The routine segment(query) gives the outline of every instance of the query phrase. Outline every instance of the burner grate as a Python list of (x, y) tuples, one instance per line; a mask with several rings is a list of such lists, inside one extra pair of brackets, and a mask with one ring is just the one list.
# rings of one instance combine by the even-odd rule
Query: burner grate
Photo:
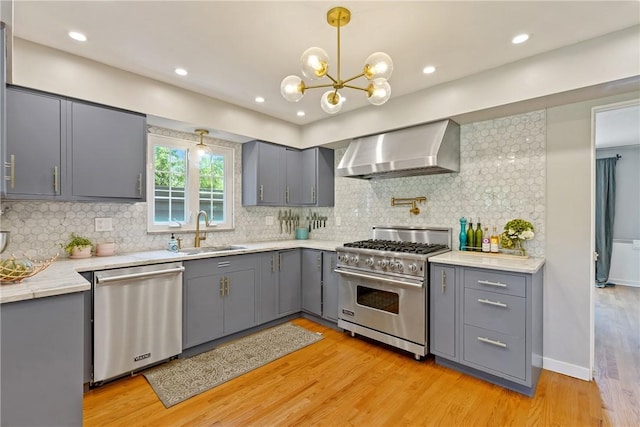
[(398, 252), (420, 254), (427, 254), (445, 249), (447, 249), (447, 246), (443, 244), (434, 244), (386, 240), (368, 239), (344, 244), (343, 246), (345, 247), (369, 249), (392, 252)]

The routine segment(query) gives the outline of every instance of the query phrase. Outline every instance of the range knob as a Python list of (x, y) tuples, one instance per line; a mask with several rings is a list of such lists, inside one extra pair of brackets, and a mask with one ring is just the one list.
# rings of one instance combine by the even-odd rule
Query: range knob
[(356, 264), (358, 264), (359, 260), (358, 256), (356, 255), (354, 256), (353, 256), (349, 259), (349, 263)]
[(418, 266), (414, 263), (413, 263), (409, 265), (409, 271), (413, 273), (417, 272), (418, 270)]
[(348, 262), (348, 256), (345, 254), (341, 254), (338, 256), (338, 260), (342, 262)]
[(368, 267), (373, 267), (374, 265), (374, 259), (371, 257), (369, 257), (365, 262)]
[(403, 272), (404, 268), (404, 266), (401, 261), (400, 263), (399, 261), (397, 262), (396, 262), (394, 267), (396, 271), (401, 272)]
[(379, 264), (380, 268), (384, 269), (388, 267), (389, 263), (389, 261), (385, 259), (383, 259), (379, 261)]

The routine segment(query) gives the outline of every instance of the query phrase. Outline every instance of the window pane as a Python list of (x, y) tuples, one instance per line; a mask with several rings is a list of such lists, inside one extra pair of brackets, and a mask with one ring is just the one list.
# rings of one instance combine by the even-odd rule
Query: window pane
[(169, 147), (156, 146), (154, 149), (154, 165), (155, 169), (154, 176), (154, 223), (175, 221), (182, 222), (186, 220), (186, 208), (185, 204), (186, 200), (185, 190), (186, 180), (186, 150), (167, 148)]
[(224, 156), (218, 155), (205, 155), (200, 160), (199, 167), (200, 171), (199, 178), (199, 209), (204, 211), (208, 214), (210, 221), (220, 222), (225, 220), (224, 213), (225, 200), (224, 187), (225, 160)]

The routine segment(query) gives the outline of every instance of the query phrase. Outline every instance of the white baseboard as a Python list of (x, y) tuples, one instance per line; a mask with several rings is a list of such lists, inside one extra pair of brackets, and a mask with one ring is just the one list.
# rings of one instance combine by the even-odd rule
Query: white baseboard
[(589, 368), (571, 364), (564, 362), (544, 357), (543, 356), (543, 368), (551, 371), (583, 380), (588, 381), (592, 381), (592, 376)]
[(606, 282), (608, 283), (612, 283), (617, 285), (633, 287), (640, 287), (640, 282), (636, 281), (626, 281), (622, 279), (619, 279), (611, 278)]

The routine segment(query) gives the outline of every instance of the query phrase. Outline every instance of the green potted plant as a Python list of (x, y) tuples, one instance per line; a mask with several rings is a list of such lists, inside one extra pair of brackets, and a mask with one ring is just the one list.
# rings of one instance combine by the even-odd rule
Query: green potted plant
[(91, 253), (93, 249), (93, 244), (91, 240), (85, 237), (77, 235), (76, 233), (71, 233), (69, 241), (65, 244), (59, 245), (69, 254), (70, 258), (86, 258), (91, 257)]

